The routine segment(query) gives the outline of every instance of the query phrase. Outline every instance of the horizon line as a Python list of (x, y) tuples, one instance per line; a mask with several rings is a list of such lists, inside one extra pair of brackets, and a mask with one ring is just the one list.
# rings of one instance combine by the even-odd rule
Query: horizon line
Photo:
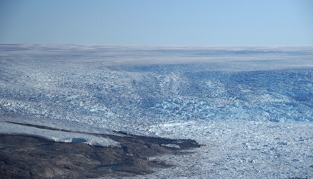
[(58, 46), (71, 46), (100, 47), (123, 47), (144, 48), (193, 48), (231, 48), (229, 47), (238, 48), (278, 48), (287, 47), (285, 48), (292, 47), (313, 47), (313, 44), (311, 45), (306, 44), (302, 45), (145, 45), (125, 44), (121, 45), (113, 44), (98, 44), (68, 43), (0, 43), (1, 46), (8, 45), (8, 46), (13, 45), (37, 46), (55, 47)]

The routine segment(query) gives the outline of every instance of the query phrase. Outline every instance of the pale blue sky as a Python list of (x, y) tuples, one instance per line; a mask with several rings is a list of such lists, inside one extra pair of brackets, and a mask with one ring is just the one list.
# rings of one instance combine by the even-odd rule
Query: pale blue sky
[(255, 46), (274, 45), (313, 45), (313, 0), (217, 0), (213, 1), (207, 0), (0, 0), (0, 43), (60, 44), (90, 44), (113, 45), (167, 45), (190, 46), (228, 46), (237, 45), (242, 46), (251, 45)]

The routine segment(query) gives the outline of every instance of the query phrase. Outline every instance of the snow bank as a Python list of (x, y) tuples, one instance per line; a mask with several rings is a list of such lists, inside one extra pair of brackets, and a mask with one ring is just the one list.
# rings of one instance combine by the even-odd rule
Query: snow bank
[(0, 123), (0, 133), (3, 134), (14, 134), (33, 135), (43, 137), (49, 139), (60, 142), (72, 142), (76, 143), (83, 142), (91, 145), (108, 146), (119, 146), (119, 143), (115, 141), (108, 138), (103, 137), (99, 137), (92, 135), (85, 134), (72, 132), (68, 132), (60, 131), (45, 129), (41, 129), (34, 127), (9, 123), (2, 121)]

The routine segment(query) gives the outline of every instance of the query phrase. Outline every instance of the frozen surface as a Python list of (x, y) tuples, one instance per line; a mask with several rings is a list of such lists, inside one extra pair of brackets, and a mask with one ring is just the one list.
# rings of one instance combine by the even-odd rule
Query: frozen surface
[[(205, 47), (198, 48), (184, 47), (149, 47), (69, 46), (0, 45), (0, 113), (2, 121), (8, 121), (46, 125), (51, 127), (108, 133), (113, 130), (121, 130), (138, 134), (154, 135), (178, 138), (190, 138), (206, 145), (189, 156), (165, 156), (166, 160), (179, 166), (173, 169), (158, 171), (156, 175), (161, 177), (196, 176), (216, 178), (232, 178), (238, 176), (246, 178), (260, 178), (313, 177), (313, 149), (312, 145), (313, 105), (313, 47)], [(46, 135), (63, 141), (82, 137), (78, 135), (61, 137), (50, 133)], [(12, 124), (2, 123), (1, 132), (13, 132), (14, 128)], [(37, 133), (24, 126), (31, 133)]]
[(67, 132), (54, 130), (42, 129), (34, 127), (26, 126), (10, 123), (8, 123), (4, 121), (0, 121), (0, 134), (14, 134), (33, 135), (40, 136), (49, 139), (60, 142), (70, 142), (79, 143), (81, 142), (86, 143), (91, 145), (108, 146), (119, 146), (119, 143), (115, 141), (108, 138), (100, 137), (99, 137), (92, 135), (85, 134), (74, 132)]
[[(158, 171), (152, 175), (159, 178), (170, 177), (185, 177), (192, 176), (202, 178), (288, 178), (297, 177), (304, 178), (313, 176), (313, 123), (309, 122), (298, 122), (282, 123), (264, 122), (242, 121), (189, 121), (187, 122), (175, 122), (155, 125), (147, 128), (148, 131), (164, 137), (179, 138), (192, 138), (205, 145), (192, 153), (187, 155), (177, 156), (164, 156), (156, 159), (163, 159), (170, 163), (179, 166), (168, 169)], [(148, 178), (153, 176), (147, 176)]]

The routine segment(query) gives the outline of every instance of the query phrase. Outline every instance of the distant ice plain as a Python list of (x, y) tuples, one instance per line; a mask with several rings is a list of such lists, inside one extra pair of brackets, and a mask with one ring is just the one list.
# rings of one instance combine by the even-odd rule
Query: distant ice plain
[[(145, 47), (81, 46), (77, 45), (57, 46), (22, 45), (0, 45), (0, 108), (2, 124), (5, 120), (47, 125), (86, 131), (102, 131), (121, 130), (139, 134), (178, 138), (192, 138), (205, 145), (189, 156), (169, 156), (161, 157), (170, 163), (177, 164), (176, 168), (157, 171), (153, 176), (158, 177), (181, 177), (236, 178), (268, 178), (313, 177), (313, 47)], [(33, 133), (30, 129), (25, 131), (12, 127), (12, 133)], [(10, 132), (1, 124), (0, 132)], [(55, 137), (49, 133), (51, 138)]]

